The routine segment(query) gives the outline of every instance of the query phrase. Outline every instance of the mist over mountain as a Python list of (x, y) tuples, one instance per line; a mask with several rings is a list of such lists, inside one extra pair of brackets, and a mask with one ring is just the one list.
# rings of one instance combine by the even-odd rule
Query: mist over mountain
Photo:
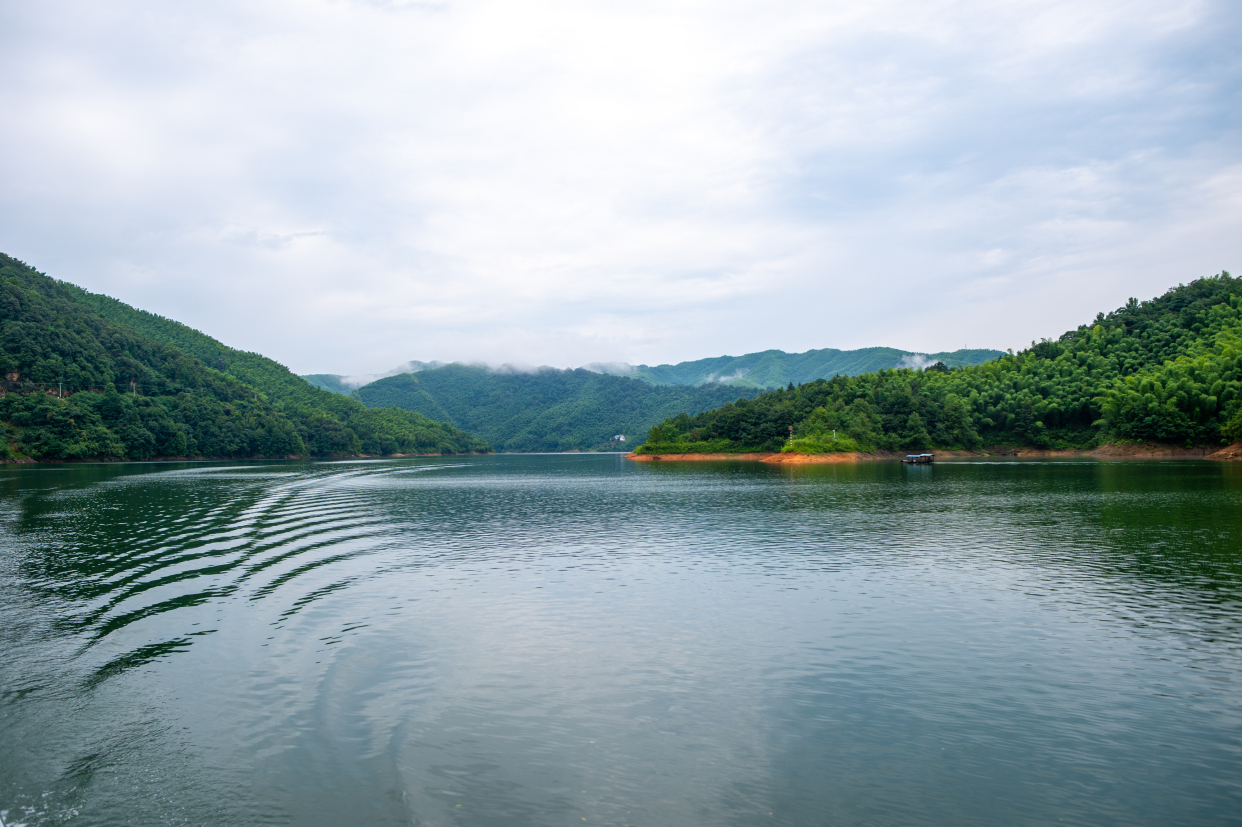
[(791, 382), (795, 385), (839, 375), (854, 376), (894, 367), (923, 369), (939, 361), (951, 368), (983, 363), (1003, 356), (1003, 351), (984, 349), (961, 349), (953, 352), (919, 353), (884, 347), (874, 347), (847, 351), (829, 348), (790, 354), (776, 349), (736, 356), (725, 356), (654, 366), (619, 363), (593, 363), (583, 367), (597, 372), (628, 376), (655, 384), (686, 385), (722, 384), (759, 389), (781, 387)]
[(349, 375), (321, 374), (307, 375), (300, 377), (315, 387), (336, 393), (347, 395), (358, 388), (387, 377), (439, 368), (449, 363), (438, 361), (424, 362), (412, 360), (381, 373)]
[[(658, 366), (634, 365), (624, 362), (592, 362), (579, 368), (594, 373), (635, 378), (654, 385), (693, 385), (721, 384), (744, 388), (762, 389), (802, 383), (839, 375), (854, 376), (888, 368), (925, 368), (939, 361), (949, 367), (961, 367), (983, 363), (1004, 356), (1003, 351), (987, 349), (960, 349), (952, 352), (922, 353), (884, 347), (851, 350), (827, 348), (791, 354), (776, 349), (736, 356), (721, 356)], [(317, 387), (344, 395), (386, 377), (441, 368), (451, 364), (439, 361), (425, 362), (414, 360), (379, 374), (338, 375), (334, 374), (312, 374), (301, 377)], [(452, 363), (463, 364), (501, 374), (532, 374), (557, 368), (507, 364)]]

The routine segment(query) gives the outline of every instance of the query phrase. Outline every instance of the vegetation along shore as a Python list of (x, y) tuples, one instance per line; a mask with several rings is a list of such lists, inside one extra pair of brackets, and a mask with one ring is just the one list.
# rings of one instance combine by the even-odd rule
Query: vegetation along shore
[(895, 369), (793, 385), (692, 416), (680, 414), (653, 427), (631, 458), (692, 459), (753, 457), (775, 462), (780, 454), (852, 461), (927, 450), (1019, 454), (1055, 452), (1115, 457), (1184, 455), (1229, 459), (1242, 458), (1242, 323), (1242, 281), (1224, 273), (1175, 287), (1152, 301), (1129, 300), (1126, 305), (1060, 336), (984, 364), (954, 368), (938, 363), (923, 370)]

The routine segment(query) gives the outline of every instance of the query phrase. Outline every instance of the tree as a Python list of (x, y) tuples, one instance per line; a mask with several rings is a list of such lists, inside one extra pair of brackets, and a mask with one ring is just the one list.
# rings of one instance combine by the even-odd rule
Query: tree
[(916, 411), (909, 415), (901, 436), (901, 447), (905, 449), (924, 449), (930, 445), (931, 439), (925, 427), (922, 419)]

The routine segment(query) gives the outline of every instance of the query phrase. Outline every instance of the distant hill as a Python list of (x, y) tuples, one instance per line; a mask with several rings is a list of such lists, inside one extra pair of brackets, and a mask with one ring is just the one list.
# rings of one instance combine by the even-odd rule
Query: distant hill
[(948, 367), (961, 367), (990, 361), (1004, 355), (1002, 351), (982, 349), (968, 349), (927, 354), (882, 347), (846, 351), (828, 348), (790, 354), (776, 349), (734, 357), (724, 356), (656, 366), (592, 366), (605, 372), (631, 376), (656, 384), (677, 384), (698, 385), (715, 382), (727, 383), (738, 387), (765, 388), (785, 387), (790, 381), (796, 385), (840, 375), (853, 376), (896, 367), (923, 368), (940, 361)]
[[(589, 371), (541, 368), (532, 372), (506, 371), (454, 363), (437, 369), (392, 376), (364, 385), (353, 393), (367, 406), (396, 406), (453, 424), (485, 439), (498, 451), (548, 451), (622, 449), (633, 446), (657, 422), (684, 412), (692, 414), (757, 394), (758, 390), (720, 385), (697, 386), (656, 386), (644, 381)], [(618, 434), (627, 437), (625, 442), (613, 441)]]
[(350, 398), (315, 389), (279, 364), (257, 354), (238, 351), (184, 325), (47, 277), (16, 259), (0, 255), (0, 458), (69, 459), (141, 459), (157, 456), (235, 457), (375, 453), (447, 453), (486, 450), (486, 444), (445, 424), (401, 409), (373, 410)]
[[(636, 365), (620, 362), (587, 364), (582, 368), (592, 372), (638, 379), (656, 385), (692, 385), (725, 384), (737, 387), (764, 389), (803, 383), (839, 375), (854, 376), (889, 368), (923, 368), (940, 361), (948, 367), (961, 367), (983, 363), (1003, 356), (1005, 352), (988, 349), (961, 349), (951, 352), (921, 353), (881, 347), (845, 351), (828, 348), (790, 354), (776, 349), (737, 356), (722, 356), (659, 366)], [(385, 377), (407, 373), (416, 373), (442, 367), (447, 363), (412, 361), (381, 374), (350, 376), (327, 374), (303, 375), (303, 379), (316, 387), (333, 392), (348, 395), (358, 388)]]
[[(349, 376), (318, 374), (301, 377), (319, 389), (357, 398), (369, 406), (398, 406), (473, 432), (501, 451), (550, 451), (615, 449), (624, 447), (664, 418), (703, 411), (740, 398), (750, 398), (768, 388), (901, 366), (920, 368), (941, 362), (950, 367), (978, 364), (1004, 355), (995, 350), (961, 350), (949, 353), (923, 354), (889, 348), (870, 348), (851, 351), (824, 349), (795, 354), (774, 350), (734, 357), (726, 356), (653, 367), (620, 363), (595, 363), (575, 370), (533, 369), (411, 361), (384, 374)], [(626, 435), (627, 443), (611, 442), (615, 435)]]

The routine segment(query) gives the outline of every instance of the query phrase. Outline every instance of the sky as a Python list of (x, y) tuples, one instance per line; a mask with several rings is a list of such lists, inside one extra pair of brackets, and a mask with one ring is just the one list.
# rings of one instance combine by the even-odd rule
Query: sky
[(300, 373), (369, 373), (413, 359), (573, 366), (604, 360), (654, 364), (763, 350), (888, 346), (924, 352), (970, 347), (1019, 348), (1181, 283), (1242, 266), (1242, 5), (1234, 0), (1111, 0), (950, 2), (939, 0), (653, 2), (266, 0), (160, 3), (47, 1), (0, 4), (0, 249), (50, 275), (188, 324), (235, 347), (267, 354)]

